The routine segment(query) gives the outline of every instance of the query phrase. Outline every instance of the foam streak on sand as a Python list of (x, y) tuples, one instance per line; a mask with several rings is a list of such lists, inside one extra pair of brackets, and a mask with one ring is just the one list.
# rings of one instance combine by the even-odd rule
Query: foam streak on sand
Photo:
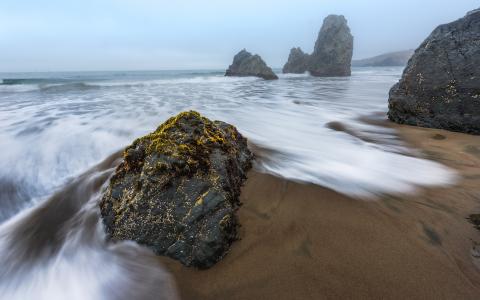
[(477, 299), (480, 292), (480, 259), (478, 255), (480, 236), (477, 230), (465, 219), (470, 213), (478, 211), (478, 188), (480, 184), (480, 141), (479, 137), (419, 128), (398, 127), (403, 138), (423, 152), (455, 169), (462, 177), (453, 188), (423, 188), (416, 195), (383, 196), (377, 201), (358, 201), (319, 186), (293, 182), (266, 174), (251, 172), (241, 195), (242, 206), (238, 213), (241, 226), (240, 240), (226, 257), (212, 269), (200, 272), (183, 267), (168, 259), (162, 259), (177, 279), (182, 299), (230, 299), (234, 300), (255, 299)]
[[(365, 137), (352, 135), (351, 130), (331, 132), (312, 122), (295, 122), (299, 119), (315, 120), (316, 116), (321, 116), (328, 120), (336, 118), (324, 110), (313, 107), (306, 112), (293, 106), (288, 110), (280, 112), (274, 110), (265, 109), (260, 113), (253, 110), (241, 116), (243, 124), (261, 123), (262, 131), (254, 130), (245, 132), (250, 139), (259, 146), (267, 148), (268, 156), (265, 160), (259, 161), (260, 167), (267, 172), (295, 181), (318, 184), (352, 196), (358, 196), (366, 199), (385, 193), (413, 193), (418, 186), (441, 185), (448, 185), (455, 182), (456, 176), (454, 171), (435, 162), (413, 156), (415, 152), (409, 149), (399, 140), (395, 130), (351, 121), (349, 127), (356, 128)], [(268, 138), (262, 133), (269, 132)], [(288, 124), (288, 130), (284, 130), (286, 124)]]

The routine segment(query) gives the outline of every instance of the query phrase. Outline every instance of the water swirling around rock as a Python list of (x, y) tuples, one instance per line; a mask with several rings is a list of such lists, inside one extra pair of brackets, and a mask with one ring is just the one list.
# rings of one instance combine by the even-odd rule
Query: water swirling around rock
[[(129, 144), (132, 140), (149, 132), (169, 117), (181, 111), (194, 109), (212, 119), (222, 120), (234, 125), (252, 142), (282, 155), (260, 163), (265, 170), (290, 179), (323, 185), (349, 195), (367, 196), (378, 193), (411, 191), (417, 184), (446, 184), (454, 178), (450, 172), (438, 164), (399, 153), (399, 148), (405, 148), (402, 142), (390, 143), (397, 138), (394, 130), (362, 122), (357, 118), (377, 112), (386, 120), (388, 90), (400, 78), (401, 68), (357, 68), (351, 78), (316, 78), (305, 75), (282, 75), (279, 81), (267, 82), (253, 78), (225, 78), (222, 71), (188, 72), (144, 72), (39, 74), (29, 75), (44, 78), (53, 77), (53, 88), (42, 79), (42, 84), (0, 85), (0, 136), (3, 157), (0, 161), (0, 177), (24, 183), (32, 190), (31, 196), (37, 200), (48, 195), (70, 177), (80, 173), (117, 150)], [(345, 132), (332, 130), (325, 125), (331, 122), (340, 122), (385, 143), (374, 143), (359, 139)], [(56, 78), (68, 79), (68, 88), (59, 88)], [(1, 74), (1, 78), (27, 77), (24, 74)], [(77, 88), (86, 85), (96, 88)]]
[(119, 162), (120, 152), (114, 154), (98, 165), (67, 184), (39, 205), (24, 211), (0, 226), (0, 294), (3, 299), (167, 299), (177, 299), (177, 293), (171, 276), (156, 260), (154, 254), (132, 242), (123, 242), (112, 245), (106, 242), (105, 234), (99, 218), (98, 203), (101, 192)]
[(395, 130), (360, 120), (366, 116), (378, 116), (382, 120), (386, 119), (388, 89), (400, 78), (401, 68), (355, 68), (351, 78), (316, 78), (305, 75), (280, 75), (280, 80), (272, 81), (246, 77), (226, 79), (222, 71), (53, 73), (43, 74), (0, 74), (3, 79), (18, 79), (0, 85), (0, 143), (2, 150), (0, 161), (0, 244), (0, 294), (12, 299), (53, 299), (60, 294), (76, 299), (117, 299), (177, 297), (169, 276), (154, 260), (152, 253), (132, 243), (124, 242), (114, 245), (107, 244), (99, 219), (98, 203), (101, 190), (118, 162), (116, 153), (98, 166), (102, 160), (128, 145), (136, 138), (150, 132), (165, 120), (181, 111), (194, 109), (212, 119), (225, 121), (237, 127), (259, 152), (256, 168), (293, 180), (318, 184), (349, 195), (364, 197), (385, 193), (411, 192), (417, 185), (443, 185), (453, 182), (455, 175), (442, 165), (416, 157), (397, 137)]

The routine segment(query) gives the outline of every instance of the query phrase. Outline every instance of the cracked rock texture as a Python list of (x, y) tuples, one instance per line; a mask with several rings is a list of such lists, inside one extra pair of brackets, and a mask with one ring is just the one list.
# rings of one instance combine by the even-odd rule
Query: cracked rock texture
[(241, 187), (251, 166), (253, 156), (247, 147), (247, 141), (233, 126), (219, 121), (211, 121), (194, 111), (181, 113), (169, 119), (153, 132), (138, 139), (125, 149), (123, 161), (118, 167), (100, 203), (101, 214), (109, 238), (114, 241), (125, 240), (133, 240), (152, 249), (157, 255), (165, 255), (177, 260), (185, 265), (200, 268), (209, 268), (224, 256), (237, 236), (237, 219), (235, 213), (240, 203), (238, 199)]
[(389, 97), (389, 119), (397, 123), (450, 130), (474, 134), (480, 134), (480, 8), (470, 12), (464, 17), (454, 22), (439, 26), (431, 34), (420, 46), (410, 60), (399, 83), (392, 87)]
[(308, 69), (311, 75), (322, 77), (339, 76), (338, 77), (351, 75), (351, 64), (353, 52), (353, 37), (348, 26), (347, 21), (343, 15), (330, 15), (325, 18), (317, 40), (315, 46), (314, 51), (310, 56), (309, 65)]

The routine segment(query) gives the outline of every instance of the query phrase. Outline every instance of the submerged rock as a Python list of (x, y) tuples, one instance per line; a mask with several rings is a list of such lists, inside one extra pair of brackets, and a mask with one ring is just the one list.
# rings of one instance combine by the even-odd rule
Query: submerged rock
[(476, 10), (469, 13), (463, 18), (451, 23), (439, 26), (432, 33), (419, 47), (409, 62), (400, 81), (390, 90), (388, 115), (390, 120), (402, 124), (430, 127), (475, 134), (480, 134), (480, 10)]
[(177, 260), (187, 266), (202, 268), (209, 268), (224, 256), (232, 243), (237, 237), (237, 220), (235, 212), (239, 205), (240, 188), (246, 178), (246, 172), (250, 169), (253, 156), (247, 147), (247, 141), (233, 126), (219, 121), (211, 121), (196, 112), (191, 111), (182, 113), (169, 119), (153, 132), (136, 140), (124, 152), (124, 159), (117, 169), (100, 203), (101, 213), (109, 237), (114, 241), (125, 240), (132, 240), (149, 247), (158, 255), (165, 255)]
[(344, 16), (334, 15), (329, 15), (324, 21), (315, 45), (314, 51), (310, 56), (309, 65), (308, 69), (311, 75), (324, 77), (335, 76), (351, 76), (351, 64), (353, 52), (353, 37), (347, 24), (347, 21)]
[(237, 76), (241, 77), (246, 76), (254, 76), (262, 78), (267, 80), (271, 80), (278, 79), (277, 75), (267, 65), (259, 55), (253, 55), (244, 49), (234, 56), (234, 59), (232, 65), (230, 65), (225, 74), (225, 76)]
[(305, 73), (308, 69), (308, 67), (309, 55), (303, 52), (300, 47), (296, 48), (291, 49), (287, 63), (284, 65), (283, 69), (283, 73), (292, 73), (301, 74)]
[(469, 216), (468, 219), (474, 226), (476, 229), (480, 230), (480, 214), (473, 214)]

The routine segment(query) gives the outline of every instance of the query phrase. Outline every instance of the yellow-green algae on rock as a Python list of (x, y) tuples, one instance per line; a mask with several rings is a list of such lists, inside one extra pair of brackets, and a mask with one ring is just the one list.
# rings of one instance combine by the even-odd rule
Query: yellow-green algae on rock
[(187, 111), (167, 120), (153, 132), (136, 140), (125, 149), (122, 162), (117, 169), (100, 203), (101, 212), (107, 233), (113, 241), (124, 240), (133, 240), (150, 248), (159, 255), (165, 255), (178, 260), (185, 265), (206, 268), (210, 267), (223, 257), (237, 236), (237, 220), (235, 213), (239, 205), (240, 188), (246, 178), (246, 172), (250, 169), (253, 156), (247, 147), (247, 140), (232, 126), (220, 121), (211, 121), (194, 111)]

